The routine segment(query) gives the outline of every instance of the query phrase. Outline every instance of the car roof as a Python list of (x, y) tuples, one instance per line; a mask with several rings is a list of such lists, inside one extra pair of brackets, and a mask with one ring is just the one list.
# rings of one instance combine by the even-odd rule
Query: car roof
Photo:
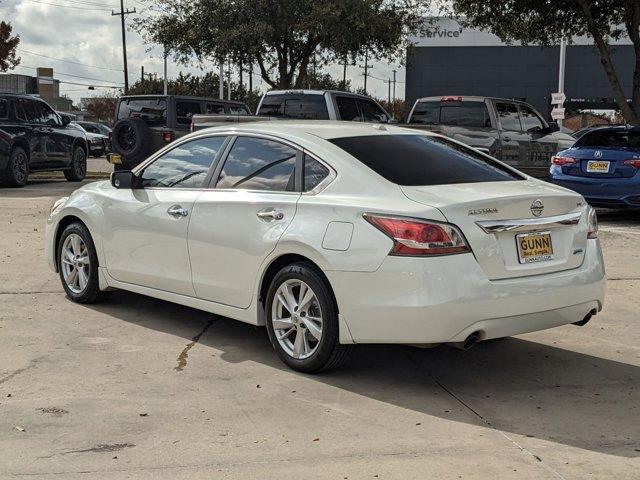
[(594, 127), (588, 127), (578, 131), (585, 131), (585, 135), (593, 132), (597, 132), (608, 131), (615, 132), (632, 131), (635, 133), (640, 132), (640, 127), (631, 125), (602, 125)]
[(244, 105), (244, 102), (235, 100), (231, 100), (208, 97), (201, 97), (185, 95), (174, 95), (152, 94), (141, 94), (139, 95), (125, 95), (120, 97), (119, 100), (130, 99), (149, 99), (172, 98), (199, 101), (215, 102), (225, 104)]
[[(274, 120), (270, 121), (233, 124), (231, 128), (236, 134), (247, 133), (261, 133), (274, 135), (297, 136), (301, 134), (306, 134), (329, 140), (336, 138), (383, 135), (397, 134), (410, 135), (438, 136), (434, 133), (421, 130), (411, 129), (388, 124), (335, 121), (311, 120)], [(200, 130), (199, 132), (222, 130), (230, 130), (229, 125)]]
[(278, 95), (288, 94), (307, 95), (324, 95), (325, 93), (329, 93), (355, 97), (368, 99), (376, 101), (372, 97), (365, 95), (356, 93), (337, 90), (323, 89), (287, 89), (283, 90), (272, 90), (265, 93), (265, 96)]
[(446, 98), (459, 98), (463, 101), (474, 101), (483, 102), (487, 99), (497, 101), (502, 101), (516, 103), (527, 103), (526, 101), (515, 99), (506, 98), (498, 97), (485, 96), (463, 95), (440, 95), (438, 96), (431, 96), (418, 98), (416, 101), (441, 101)]

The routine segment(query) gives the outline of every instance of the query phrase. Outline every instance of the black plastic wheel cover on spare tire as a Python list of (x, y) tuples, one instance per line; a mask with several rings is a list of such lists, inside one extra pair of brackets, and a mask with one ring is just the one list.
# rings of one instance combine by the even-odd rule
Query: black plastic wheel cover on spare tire
[(152, 133), (148, 126), (143, 119), (133, 117), (119, 120), (114, 126), (112, 136), (112, 149), (121, 156), (124, 164), (128, 167), (134, 166), (144, 160), (148, 154), (152, 138)]

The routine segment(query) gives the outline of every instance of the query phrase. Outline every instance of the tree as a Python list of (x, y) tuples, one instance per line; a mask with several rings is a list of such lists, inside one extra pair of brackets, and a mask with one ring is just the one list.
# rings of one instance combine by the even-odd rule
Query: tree
[(163, 45), (171, 50), (176, 59), (186, 63), (195, 56), (200, 62), (215, 61), (230, 57), (237, 63), (253, 58), (263, 79), (272, 88), (300, 88), (306, 85), (310, 60), (314, 55), (320, 66), (350, 54), (355, 55), (362, 54), (366, 48), (370, 58), (390, 57), (401, 51), (406, 44), (407, 34), (420, 32), (425, 26), (423, 19), (429, 0), (159, 0), (154, 0), (159, 8), (156, 16), (136, 19), (135, 24), (147, 41)]
[[(592, 38), (599, 54), (601, 62), (620, 110), (627, 122), (640, 125), (640, 0), (486, 0), (479, 2), (472, 0), (453, 0), (453, 13), (458, 16), (466, 17), (464, 23), (473, 26), (488, 29), (506, 42), (519, 41), (525, 44), (557, 45), (562, 38), (570, 38), (576, 35), (587, 35)], [(635, 65), (632, 83), (632, 95), (630, 105), (626, 100), (620, 81), (620, 77), (612, 61), (612, 49), (610, 42), (626, 35), (633, 44), (635, 55)]]
[(95, 96), (83, 101), (85, 107), (88, 113), (98, 121), (106, 122), (108, 124), (113, 124), (115, 117), (115, 112), (118, 99), (116, 95), (108, 95), (106, 96)]
[(16, 50), (20, 40), (19, 35), (11, 36), (12, 30), (11, 24), (4, 21), (0, 21), (0, 72), (4, 72), (10, 69), (12, 69), (19, 65), (21, 59), (16, 54)]

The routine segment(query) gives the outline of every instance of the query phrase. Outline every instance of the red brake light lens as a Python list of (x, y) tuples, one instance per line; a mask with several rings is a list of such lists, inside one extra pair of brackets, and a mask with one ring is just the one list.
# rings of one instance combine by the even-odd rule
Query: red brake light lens
[(640, 169), (640, 159), (631, 159), (623, 161), (623, 164), (626, 165), (631, 166), (637, 169)]
[(445, 97), (441, 97), (441, 102), (461, 102), (463, 101), (463, 97), (461, 96), (443, 96)]
[(163, 132), (163, 140), (167, 143), (172, 142), (173, 140), (173, 132), (171, 131), (167, 131)]
[(406, 256), (437, 256), (464, 253), (469, 253), (470, 249), (459, 229), (453, 225), (425, 220), (368, 214), (364, 214), (364, 219), (391, 238), (395, 242), (389, 255)]
[(551, 160), (552, 164), (561, 166), (570, 165), (577, 163), (577, 161), (575, 158), (566, 156), (553, 156)]

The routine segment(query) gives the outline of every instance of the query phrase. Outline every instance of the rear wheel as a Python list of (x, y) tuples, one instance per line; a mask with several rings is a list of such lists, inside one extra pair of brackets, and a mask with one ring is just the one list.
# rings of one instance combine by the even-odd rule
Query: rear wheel
[(6, 186), (15, 187), (21, 187), (27, 184), (29, 169), (29, 158), (25, 150), (21, 147), (16, 146), (12, 150), (10, 156), (9, 161), (5, 170), (2, 174), (2, 181)]
[(338, 310), (332, 294), (325, 280), (314, 267), (306, 263), (295, 263), (280, 270), (271, 283), (265, 303), (267, 329), (271, 343), (281, 360), (290, 367), (299, 371), (309, 373), (337, 368), (345, 362), (353, 347), (339, 344)]
[(64, 171), (65, 178), (69, 181), (77, 182), (81, 181), (85, 178), (86, 174), (87, 166), (87, 158), (85, 150), (81, 146), (76, 146), (73, 151), (73, 155), (71, 163), (69, 169)]
[(68, 225), (63, 231), (57, 246), (57, 256), (60, 278), (64, 289), (70, 299), (79, 303), (92, 303), (105, 297), (107, 292), (101, 292), (99, 288), (98, 271), (98, 262), (96, 250), (90, 233), (84, 224), (78, 222)]

